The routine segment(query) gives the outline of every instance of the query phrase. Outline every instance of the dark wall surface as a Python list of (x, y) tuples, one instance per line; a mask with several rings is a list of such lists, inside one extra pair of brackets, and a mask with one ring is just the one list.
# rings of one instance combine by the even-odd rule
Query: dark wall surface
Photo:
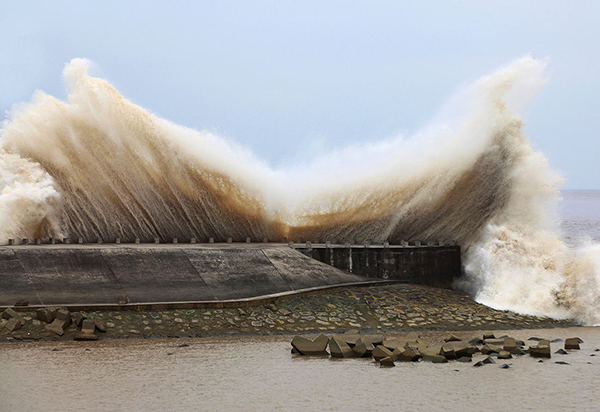
[(460, 246), (407, 246), (403, 247), (389, 246), (351, 247), (335, 246), (329, 247), (319, 246), (307, 248), (298, 246), (297, 249), (306, 255), (349, 273), (372, 278), (378, 278), (388, 280), (400, 280), (406, 282), (451, 289), (453, 281), (462, 274)]

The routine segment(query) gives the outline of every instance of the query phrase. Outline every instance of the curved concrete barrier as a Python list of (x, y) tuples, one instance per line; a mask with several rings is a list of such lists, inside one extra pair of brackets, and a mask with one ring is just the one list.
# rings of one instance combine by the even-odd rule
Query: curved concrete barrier
[(265, 245), (261, 247), (178, 245), (81, 245), (0, 247), (0, 306), (12, 306), (21, 301), (31, 306), (53, 305), (86, 307), (140, 306), (156, 304), (167, 305), (171, 302), (198, 304), (244, 302), (345, 285), (378, 283), (366, 277), (347, 273), (306, 256), (285, 246)]

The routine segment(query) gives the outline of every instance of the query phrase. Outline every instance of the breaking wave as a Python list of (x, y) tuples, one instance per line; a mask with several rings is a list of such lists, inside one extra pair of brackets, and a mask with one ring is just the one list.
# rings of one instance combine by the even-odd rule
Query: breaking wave
[(518, 114), (545, 82), (545, 63), (527, 57), (473, 83), (455, 96), (428, 128), (415, 135), (392, 138), (376, 144), (354, 146), (276, 171), (242, 148), (213, 133), (185, 128), (160, 118), (123, 98), (108, 82), (88, 75), (88, 61), (74, 58), (62, 72), (70, 91), (67, 103), (37, 91), (31, 103), (15, 106), (0, 131), (0, 238), (82, 237), (87, 241), (120, 239), (124, 241), (180, 238), (252, 240), (289, 238), (311, 240), (397, 242), (404, 240), (457, 240), (463, 248), (466, 274), (457, 286), (475, 293), (477, 300), (494, 307), (560, 318), (570, 317), (588, 324), (600, 323), (600, 246), (594, 244), (571, 250), (560, 239), (557, 207), (561, 177), (551, 171), (544, 156), (533, 150), (523, 131), (524, 124)]

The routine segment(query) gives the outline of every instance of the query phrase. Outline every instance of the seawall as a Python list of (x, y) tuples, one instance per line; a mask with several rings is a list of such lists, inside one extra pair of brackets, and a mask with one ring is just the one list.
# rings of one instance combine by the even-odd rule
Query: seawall
[(58, 305), (81, 309), (140, 309), (180, 307), (235, 306), (259, 303), (286, 296), (354, 285), (368, 285), (397, 282), (414, 283), (449, 288), (454, 277), (460, 275), (460, 250), (457, 246), (409, 247), (353, 247), (301, 244), (296, 245), (257, 243), (183, 244), (103, 244), (53, 244), (8, 246), (0, 247), (0, 308), (16, 305), (39, 306)]
[(358, 246), (344, 245), (309, 245), (303, 244), (295, 248), (304, 254), (346, 272), (372, 278), (378, 278), (386, 280), (399, 280), (405, 282), (450, 289), (454, 280), (461, 275), (462, 268), (460, 246), (452, 245), (407, 246), (381, 245)]

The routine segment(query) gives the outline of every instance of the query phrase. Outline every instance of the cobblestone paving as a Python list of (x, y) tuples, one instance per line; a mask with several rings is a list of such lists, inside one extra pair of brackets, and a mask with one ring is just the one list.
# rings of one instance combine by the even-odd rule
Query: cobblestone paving
[[(368, 331), (400, 332), (416, 330), (473, 330), (563, 327), (572, 326), (574, 322), (522, 315), (507, 311), (498, 311), (477, 303), (469, 296), (461, 292), (415, 285), (398, 284), (394, 285), (352, 288), (305, 296), (297, 296), (281, 300), (275, 303), (240, 308), (145, 311), (101, 311), (87, 312), (88, 318), (105, 324), (108, 332), (99, 334), (100, 339), (131, 338), (218, 336), (226, 335), (260, 335), (323, 332), (342, 332), (349, 329)], [(76, 330), (74, 324), (68, 327), (62, 337), (45, 330), (44, 324), (35, 319), (35, 313), (22, 313), (27, 322), (22, 328), (11, 333), (4, 326), (6, 320), (0, 320), (0, 341), (29, 340), (72, 340)]]

